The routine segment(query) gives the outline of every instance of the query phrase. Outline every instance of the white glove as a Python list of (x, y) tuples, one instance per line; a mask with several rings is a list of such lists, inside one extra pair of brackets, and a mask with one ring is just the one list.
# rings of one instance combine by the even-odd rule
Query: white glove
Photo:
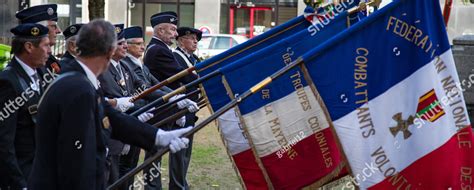
[(184, 127), (184, 126), (186, 122), (186, 116), (183, 116), (179, 119), (175, 121), (177, 122), (175, 122), (178, 126), (183, 127)]
[(164, 131), (160, 129), (157, 130), (155, 141), (155, 145), (163, 147), (166, 146), (170, 145), (171, 141), (174, 139), (178, 139), (178, 138), (192, 129), (192, 127), (186, 127), (188, 128), (184, 128), (170, 131)]
[[(187, 108), (189, 112), (193, 113), (199, 111), (199, 107), (198, 107), (197, 103), (186, 98), (178, 102), (177, 103), (178, 108), (181, 109)], [(170, 101), (173, 101), (184, 96), (186, 96), (182, 94), (178, 94), (170, 98)]]
[(146, 122), (152, 118), (153, 118), (154, 115), (150, 113), (146, 112), (141, 114), (138, 116), (138, 119), (142, 122)]
[(131, 102), (130, 103), (131, 97), (124, 97), (122, 98), (118, 98), (116, 99), (117, 103), (116, 109), (122, 112), (126, 112), (129, 109), (135, 105)]
[(122, 150), (121, 155), (127, 155), (129, 153), (130, 149), (130, 145), (129, 144), (125, 144)]
[(169, 146), (171, 152), (174, 153), (178, 152), (179, 151), (188, 147), (189, 139), (182, 137), (184, 138), (176, 138), (172, 140)]
[(188, 111), (192, 113), (194, 113), (198, 111), (199, 111), (199, 107), (196, 102), (186, 99), (187, 100), (188, 100), (188, 104), (189, 103), (187, 107)]
[(168, 102), (172, 102), (186, 95), (183, 94), (178, 94), (170, 98)]

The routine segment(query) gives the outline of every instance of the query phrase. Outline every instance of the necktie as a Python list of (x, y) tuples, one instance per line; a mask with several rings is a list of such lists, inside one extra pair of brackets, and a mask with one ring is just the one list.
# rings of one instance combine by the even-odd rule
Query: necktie
[(119, 83), (121, 86), (125, 87), (125, 82), (122, 70), (120, 64), (117, 64), (116, 67), (115, 67), (119, 74), (120, 78)]
[(37, 91), (39, 95), (40, 91), (39, 84), (39, 77), (37, 73), (34, 74), (30, 76), (33, 78), (33, 81), (32, 81), (34, 85), (33, 90)]
[(189, 56), (191, 64), (194, 65), (195, 65), (196, 61), (196, 60), (193, 55), (190, 55), (190, 58)]

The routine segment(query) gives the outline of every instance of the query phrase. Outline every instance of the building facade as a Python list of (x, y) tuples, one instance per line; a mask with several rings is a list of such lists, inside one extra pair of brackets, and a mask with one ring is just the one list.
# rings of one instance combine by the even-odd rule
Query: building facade
[[(177, 12), (180, 19), (179, 26), (188, 26), (200, 29), (205, 33), (215, 34), (219, 33), (244, 35), (248, 37), (252, 37), (262, 33), (298, 15), (302, 14), (305, 7), (303, 0), (105, 0), (105, 19), (115, 23), (125, 23), (126, 26), (141, 26), (146, 28), (146, 40), (150, 39), (152, 31), (149, 19), (153, 14), (164, 11), (173, 11)], [(9, 30), (18, 23), (14, 16), (15, 12), (24, 8), (41, 4), (52, 3), (58, 4), (58, 12), (59, 18), (58, 25), (62, 28), (75, 23), (85, 23), (89, 21), (88, 14), (88, 0), (0, 0), (0, 43), (9, 44), (6, 42), (11, 36)], [(465, 34), (474, 34), (474, 23), (469, 21), (474, 17), (474, 0), (455, 0), (448, 30), (450, 38)], [(383, 0), (383, 5), (391, 1), (389, 0)], [(444, 0), (440, 0), (440, 3), (444, 4)]]

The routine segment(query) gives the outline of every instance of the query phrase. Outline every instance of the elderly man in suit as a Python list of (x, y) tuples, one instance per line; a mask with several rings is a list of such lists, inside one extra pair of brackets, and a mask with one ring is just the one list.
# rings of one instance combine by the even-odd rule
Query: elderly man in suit
[(201, 40), (202, 36), (202, 32), (199, 30), (194, 28), (186, 27), (181, 27), (177, 29), (178, 35), (176, 38), (177, 42), (177, 47), (175, 51), (173, 52), (177, 60), (183, 67), (188, 68), (194, 66), (195, 64), (200, 62), (200, 60), (198, 56), (194, 54), (197, 48), (198, 42)]
[[(162, 12), (151, 16), (150, 20), (153, 27), (153, 37), (147, 47), (144, 60), (144, 64), (149, 67), (152, 74), (159, 80), (164, 80), (180, 72), (186, 68), (177, 61), (174, 55), (171, 46), (178, 35), (177, 30), (177, 26), (178, 19), (176, 13), (172, 12)], [(174, 154), (170, 154), (170, 178), (169, 189), (189, 189), (186, 179), (187, 165), (189, 164), (191, 152), (190, 149), (185, 151)], [(175, 89), (196, 79), (197, 75), (190, 74), (168, 85), (170, 88)], [(169, 130), (180, 126), (175, 125), (168, 128)]]
[[(151, 72), (158, 80), (162, 81), (168, 78), (185, 69), (176, 60), (173, 54), (173, 50), (171, 46), (173, 42), (177, 36), (177, 25), (178, 19), (176, 13), (172, 12), (163, 12), (151, 16), (151, 24), (153, 27), (153, 36), (150, 42), (147, 47), (145, 56), (144, 60), (144, 64), (149, 68)], [(168, 85), (170, 88), (174, 89), (178, 88), (182, 84), (186, 84), (194, 80), (196, 76), (188, 75)]]
[(103, 20), (95, 20), (82, 27), (76, 42), (79, 54), (74, 61), (70, 62), (69, 70), (56, 79), (44, 94), (38, 110), (37, 149), (30, 180), (28, 184), (28, 189), (45, 189), (52, 190), (59, 189), (100, 190), (105, 189), (105, 158), (108, 153), (108, 142), (111, 137), (149, 150), (166, 146), (170, 147), (171, 152), (176, 152), (186, 147), (188, 140), (180, 137), (192, 128), (188, 128), (166, 132), (141, 122), (135, 118), (117, 111), (104, 99), (97, 77), (107, 70), (111, 58), (115, 51), (117, 43), (113, 25)]
[[(128, 51), (127, 55), (123, 60), (137, 75), (145, 84), (144, 89), (149, 88), (160, 83), (150, 72), (150, 71), (146, 65), (144, 65), (140, 59), (144, 52), (144, 45), (143, 32), (141, 27), (137, 26), (132, 26), (124, 30), (125, 37), (127, 40), (128, 47)], [(179, 109), (187, 109), (194, 112), (199, 109), (196, 104), (188, 99), (184, 99), (177, 103)], [(149, 95), (147, 98), (153, 100), (173, 91), (171, 89), (165, 86)], [(158, 178), (152, 180), (148, 180), (145, 189), (161, 189), (161, 180)], [(184, 116), (173, 123), (169, 123), (165, 125), (167, 126), (161, 128), (170, 129), (176, 123), (179, 127), (189, 126), (191, 125), (186, 125), (187, 118)], [(160, 117), (158, 116), (150, 120), (151, 123), (153, 123), (160, 120), (161, 118), (170, 116), (176, 113), (179, 110), (172, 110)], [(127, 162), (128, 165), (131, 161), (136, 166), (136, 159), (124, 160), (121, 159), (121, 165), (123, 162)], [(148, 150), (145, 155), (146, 158), (150, 157), (156, 152), (154, 151), (148, 152)], [(125, 173), (129, 168), (121, 166), (121, 172)], [(181, 96), (180, 95), (170, 98), (170, 101), (173, 101)], [(156, 161), (155, 165), (160, 165), (161, 159)], [(134, 153), (133, 147), (129, 155)], [(134, 157), (138, 158), (138, 154)]]
[[(61, 33), (61, 29), (57, 24), (58, 19), (57, 10), (57, 4), (43, 4), (45, 5), (40, 5), (27, 8), (16, 13), (16, 18), (22, 23), (35, 23), (43, 25), (49, 29), (48, 35), (49, 41), (50, 46), (55, 46), (56, 42), (57, 35)], [(60, 72), (59, 62), (55, 56), (51, 52), (46, 64), (44, 71), (48, 69), (56, 73)]]
[(80, 23), (78, 24), (73, 24), (67, 27), (66, 28), (63, 32), (64, 38), (65, 36), (66, 42), (65, 46), (66, 48), (66, 52), (61, 58), (60, 62), (60, 67), (62, 67), (70, 61), (74, 59), (77, 54), (76, 49), (76, 45), (75, 43), (76, 37), (80, 29), (84, 24)]
[(32, 166), (35, 153), (35, 133), (37, 104), (44, 89), (45, 81), (40, 79), (42, 75), (40, 68), (44, 67), (51, 50), (49, 43), (48, 30), (49, 29), (39, 24), (28, 23), (19, 25), (11, 30), (14, 35), (12, 43), (12, 52), (14, 56), (12, 60), (0, 74), (0, 103), (2, 106), (0, 121), (0, 163), (0, 189), (19, 189), (26, 188), (28, 179)]
[[(119, 111), (124, 112), (136, 105), (130, 102), (131, 96), (139, 86), (142, 86), (142, 82), (136, 76), (134, 72), (130, 70), (121, 60), (126, 56), (128, 46), (123, 33), (124, 25), (118, 23), (115, 27), (115, 31), (117, 35), (117, 47), (110, 61), (112, 65), (98, 78), (105, 96), (109, 101), (116, 100), (110, 103), (115, 104)], [(107, 163), (108, 183), (111, 184), (117, 180), (120, 176), (119, 168), (120, 156), (123, 154), (127, 154), (130, 149), (130, 146), (116, 140), (110, 140), (110, 150), (107, 159)], [(144, 122), (152, 117), (154, 115), (147, 113), (145, 113), (138, 117)]]

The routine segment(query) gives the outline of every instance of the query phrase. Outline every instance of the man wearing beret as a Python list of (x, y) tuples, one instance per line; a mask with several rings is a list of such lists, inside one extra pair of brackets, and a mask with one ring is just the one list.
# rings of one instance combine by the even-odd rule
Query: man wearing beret
[(197, 55), (194, 54), (195, 50), (196, 52), (198, 42), (201, 40), (202, 36), (202, 32), (199, 30), (194, 28), (186, 27), (181, 27), (177, 29), (178, 35), (176, 39), (177, 40), (177, 44), (178, 46), (174, 52), (175, 55), (177, 60), (182, 66), (186, 68), (194, 66), (196, 63), (200, 62), (200, 60)]
[(78, 33), (80, 29), (84, 24), (80, 23), (78, 24), (73, 24), (67, 27), (66, 28), (63, 32), (64, 37), (65, 35), (66, 43), (65, 45), (66, 49), (66, 53), (61, 57), (60, 63), (59, 61), (61, 69), (65, 65), (70, 61), (74, 59), (77, 54), (76, 49), (76, 43), (75, 45), (76, 36)]
[[(132, 26), (124, 29), (124, 36), (127, 42), (127, 50), (126, 57), (120, 61), (123, 61), (130, 71), (134, 72), (136, 75), (143, 83), (139, 90), (142, 91), (152, 86), (150, 83), (154, 82), (158, 83), (156, 78), (153, 77), (146, 66), (145, 67), (140, 59), (143, 55), (145, 46), (144, 45), (143, 32), (141, 27), (137, 26)], [(120, 167), (120, 176), (124, 175), (137, 166), (140, 152), (141, 149), (135, 146), (131, 146), (128, 152), (123, 151), (120, 160), (119, 169)], [(147, 96), (145, 99), (152, 101), (172, 91), (172, 90), (167, 87), (164, 87)], [(133, 183), (133, 179), (127, 181), (126, 187), (130, 187)], [(156, 119), (150, 120), (152, 121)]]
[[(151, 16), (151, 24), (153, 28), (153, 36), (150, 42), (147, 47), (145, 56), (144, 60), (144, 64), (149, 68), (151, 72), (158, 80), (162, 81), (176, 74), (184, 69), (176, 60), (172, 52), (174, 50), (170, 47), (177, 36), (177, 26), (178, 19), (176, 13), (172, 12), (162, 12)], [(173, 89), (177, 89), (182, 84), (186, 84), (194, 80), (195, 77), (188, 75), (172, 83), (168, 86)]]
[(27, 187), (28, 177), (32, 168), (33, 161), (35, 154), (35, 128), (37, 120), (37, 104), (42, 93), (44, 93), (44, 81), (40, 78), (42, 75), (40, 68), (44, 66), (51, 52), (50, 43), (48, 36), (48, 29), (44, 25), (28, 23), (19, 25), (11, 30), (14, 35), (12, 43), (12, 52), (14, 56), (12, 60), (0, 74), (0, 103), (3, 108), (0, 113), (0, 152), (0, 189), (22, 189)]
[[(145, 65), (149, 68), (152, 74), (160, 81), (164, 80), (180, 72), (186, 68), (179, 64), (174, 56), (171, 46), (178, 35), (177, 32), (177, 24), (178, 20), (176, 12), (162, 12), (151, 16), (150, 21), (153, 28), (153, 36), (147, 47), (144, 60)], [(185, 161), (190, 159), (185, 158), (186, 153), (182, 151), (175, 154), (170, 154), (170, 178), (169, 189), (189, 189), (185, 178), (186, 174), (185, 167), (181, 167), (185, 162)], [(189, 74), (168, 85), (170, 88), (175, 89), (196, 79), (196, 75), (192, 74)], [(190, 100), (188, 101), (196, 107), (198, 107), (196, 103)], [(193, 112), (199, 111), (197, 109), (187, 109)], [(170, 129), (179, 127), (181, 126), (175, 125), (169, 128)]]
[[(50, 46), (54, 46), (56, 43), (56, 39), (57, 35), (61, 33), (61, 30), (57, 24), (58, 19), (57, 10), (57, 4), (46, 4), (44, 5), (40, 5), (27, 8), (16, 13), (16, 18), (19, 19), (20, 24), (25, 23), (35, 23), (43, 25), (49, 29), (48, 38), (49, 36)], [(51, 72), (59, 73), (60, 71), (59, 61), (50, 53), (50, 55), (46, 63), (46, 69), (53, 71)]]
[[(182, 67), (187, 68), (194, 66), (196, 63), (200, 62), (199, 58), (194, 53), (196, 50), (198, 41), (200, 41), (202, 37), (202, 33), (200, 30), (188, 27), (181, 27), (177, 29), (178, 35), (176, 39), (177, 43), (177, 49), (173, 52), (178, 62)], [(176, 165), (170, 169), (176, 170), (174, 172), (183, 171), (184, 173), (184, 178), (187, 172), (189, 164), (191, 159), (192, 149), (192, 144), (193, 138), (191, 135), (188, 140), (190, 140), (188, 149), (181, 151), (183, 155), (174, 160), (170, 161), (170, 165)], [(194, 126), (198, 118), (195, 113), (186, 113), (186, 122), (185, 126)], [(191, 96), (191, 100), (196, 101), (200, 98), (196, 95), (192, 97)], [(185, 178), (183, 180), (185, 189), (189, 189)], [(194, 87), (189, 89), (189, 91), (194, 91), (198, 87)]]
[[(135, 110), (139, 108), (134, 103), (130, 102), (131, 97), (135, 90), (135, 89), (141, 87), (143, 82), (139, 80), (135, 73), (128, 68), (121, 60), (126, 56), (128, 46), (124, 36), (124, 24), (117, 24), (114, 26), (117, 37), (117, 45), (111, 60), (110, 59), (111, 64), (103, 74), (98, 77), (105, 97), (109, 100), (115, 100), (116, 108), (122, 112), (127, 112), (130, 108), (135, 107)], [(110, 139), (109, 144), (109, 152), (107, 159), (106, 172), (107, 170), (106, 179), (108, 176), (108, 183), (109, 185), (119, 179), (119, 163), (121, 154), (125, 154), (129, 152), (130, 146), (122, 143), (121, 141)], [(145, 122), (154, 116), (149, 113), (144, 113), (139, 116), (140, 121)], [(144, 106), (144, 103), (140, 104)]]
[(117, 111), (104, 99), (97, 77), (107, 70), (116, 47), (117, 41), (113, 25), (106, 21), (98, 19), (83, 26), (76, 39), (78, 54), (75, 60), (70, 62), (74, 67), (69, 71), (64, 73), (52, 83), (44, 94), (38, 109), (38, 127), (36, 132), (37, 150), (28, 186), (29, 189), (45, 190), (66, 189), (89, 190), (100, 190), (105, 189), (105, 158), (108, 153), (108, 139), (113, 138), (150, 150), (159, 147), (169, 147), (172, 153), (187, 147), (188, 139), (179, 137), (192, 129), (190, 128), (166, 132), (155, 128), (132, 117)]

